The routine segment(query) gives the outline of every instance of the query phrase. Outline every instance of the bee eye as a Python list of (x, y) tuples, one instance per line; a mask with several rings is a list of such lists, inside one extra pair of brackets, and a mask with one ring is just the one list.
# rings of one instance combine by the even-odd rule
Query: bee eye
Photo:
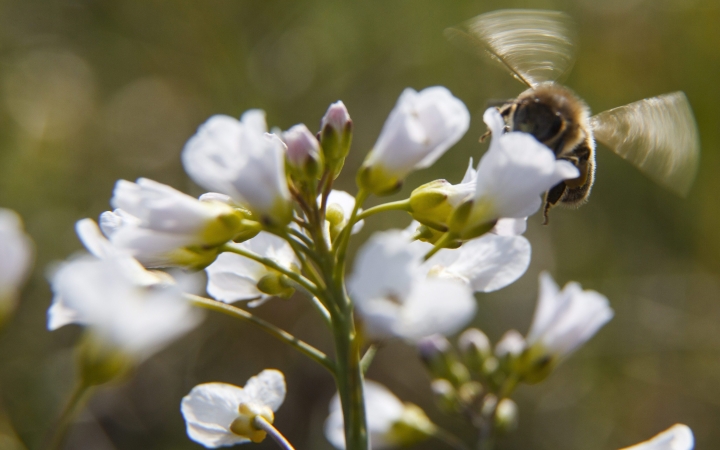
[(545, 104), (538, 102), (531, 102), (519, 106), (516, 110), (513, 121), (514, 131), (520, 131), (532, 134), (537, 139), (541, 142), (546, 142), (550, 140), (558, 134), (562, 127), (563, 119), (562, 115)]

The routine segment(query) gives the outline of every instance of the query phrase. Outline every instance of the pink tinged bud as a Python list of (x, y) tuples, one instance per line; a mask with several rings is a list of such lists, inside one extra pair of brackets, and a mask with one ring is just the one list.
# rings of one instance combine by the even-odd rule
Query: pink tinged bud
[(318, 161), (320, 154), (320, 146), (318, 140), (308, 129), (304, 124), (299, 124), (294, 126), (287, 131), (283, 133), (283, 139), (287, 146), (287, 157), (290, 164), (295, 167), (300, 168), (304, 167), (311, 160)]
[(321, 121), (321, 129), (318, 135), (321, 145), (325, 161), (326, 167), (332, 174), (333, 178), (337, 177), (343, 166), (351, 144), (352, 138), (352, 121), (346, 108), (342, 101), (337, 101), (331, 105)]
[(321, 130), (328, 126), (340, 133), (342, 133), (346, 126), (352, 123), (347, 109), (342, 101), (338, 101), (332, 104), (331, 104), (321, 122)]

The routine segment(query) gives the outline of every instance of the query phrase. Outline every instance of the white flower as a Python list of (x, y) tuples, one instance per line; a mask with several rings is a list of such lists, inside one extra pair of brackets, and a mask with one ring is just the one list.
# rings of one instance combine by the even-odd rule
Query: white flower
[(148, 179), (141, 178), (135, 183), (120, 179), (116, 184), (111, 203), (115, 211), (102, 213), (100, 220), (102, 229), (114, 246), (125, 249), (147, 267), (187, 266), (191, 267), (204, 266), (214, 259), (216, 253), (208, 249), (222, 244), (233, 238), (241, 229), (240, 223), (242, 214), (225, 203), (214, 201), (201, 201), (178, 191), (168, 186)]
[[(423, 264), (431, 274), (443, 278), (453, 278), (458, 279), (470, 285), (474, 292), (492, 292), (507, 286), (515, 281), (524, 274), (529, 265), (531, 256), (531, 247), (529, 241), (521, 236), (508, 236), (488, 233), (478, 238), (467, 242), (457, 249), (443, 249), (439, 251)], [(431, 244), (418, 241), (415, 245), (422, 246), (425, 253), (433, 248)]]
[(274, 417), (274, 413), (283, 403), (286, 393), (286, 386), (283, 374), (277, 370), (266, 369), (256, 376), (251, 377), (243, 388), (224, 383), (206, 383), (195, 386), (188, 395), (183, 398), (181, 405), (181, 411), (186, 423), (188, 437), (209, 449), (249, 442), (259, 442), (264, 439), (265, 433), (252, 427), (254, 416), (259, 415), (272, 424)]
[(138, 263), (130, 257), (120, 256), (98, 259), (89, 255), (68, 262), (62, 263), (52, 277), (52, 290), (56, 297), (61, 298), (66, 308), (75, 311), (75, 322), (90, 327), (93, 335), (106, 345), (119, 350), (139, 363), (197, 325), (202, 316), (182, 296), (180, 285), (173, 283), (148, 284), (138, 278)]
[(23, 231), (22, 222), (19, 216), (12, 210), (0, 208), (0, 321), (2, 321), (2, 316), (14, 308), (20, 288), (27, 277), (33, 261), (33, 244), (28, 235)]
[[(246, 300), (253, 300), (248, 306), (255, 307), (273, 296), (259, 290), (257, 284), (263, 277), (277, 275), (275, 271), (255, 261), (233, 253), (226, 252), (221, 254), (215, 261), (205, 269), (208, 276), (207, 292), (215, 299), (228, 303)], [(290, 245), (282, 239), (266, 232), (260, 232), (257, 236), (238, 245), (245, 249), (270, 259), (289, 270), (297, 269), (300, 264)]]
[(410, 341), (416, 341), (423, 337), (436, 333), (445, 335), (453, 333), (471, 320), (474, 315), (476, 303), (468, 284), (458, 280), (449, 278), (427, 277), (427, 271), (421, 267), (422, 254), (399, 229), (374, 234), (360, 250), (356, 259), (352, 276), (348, 279), (348, 289), (355, 304), (358, 315), (362, 318), (367, 334), (374, 338), (400, 337)]
[(463, 102), (456, 98), (445, 87), (435, 86), (417, 92), (409, 88), (404, 91), (385, 123), (377, 141), (364, 163), (361, 176), (365, 180), (363, 184), (373, 192), (380, 193), (394, 189), (408, 173), (414, 170), (429, 167), (465, 134), (469, 125), (470, 115)]
[[(339, 230), (345, 226), (350, 217), (355, 206), (356, 198), (344, 191), (336, 190), (331, 190), (327, 200), (327, 204), (326, 217), (331, 226)], [(354, 224), (351, 233), (356, 234), (361, 230), (364, 224), (364, 220), (360, 220)], [(318, 196), (318, 203), (322, 201), (322, 196)], [(361, 208), (358, 212), (362, 212)]]
[(561, 291), (548, 273), (544, 272), (540, 275), (540, 293), (532, 324), (526, 339), (527, 347), (535, 347), (537, 352), (548, 354), (558, 360), (567, 356), (588, 340), (605, 324), (613, 317), (613, 311), (610, 307), (607, 298), (597, 292), (589, 290), (584, 291), (578, 283), (572, 282), (567, 284)]
[[(148, 286), (164, 283), (174, 283), (171, 277), (163, 272), (153, 272), (146, 270), (143, 266), (130, 256), (128, 251), (116, 247), (103, 235), (93, 219), (82, 219), (76, 223), (76, 232), (80, 240), (88, 251), (94, 256), (100, 259), (117, 258), (121, 262), (125, 275), (133, 280), (139, 286)], [(47, 315), (48, 322), (47, 327), (51, 331), (71, 323), (86, 324), (81, 312), (67, 305), (60, 294), (56, 293), (48, 310)]]
[(259, 220), (267, 224), (282, 226), (288, 223), (292, 217), (289, 192), (285, 174), (285, 144), (275, 135), (267, 134), (264, 111), (258, 110), (249, 110), (238, 120), (228, 116), (216, 115), (207, 120), (186, 144), (182, 154), (182, 159), (185, 170), (195, 182), (209, 190), (226, 194), (245, 206), (257, 216)]
[(469, 220), (472, 225), (492, 222), (500, 218), (523, 218), (533, 214), (540, 208), (541, 201), (540, 195), (551, 188), (562, 180), (576, 178), (580, 173), (569, 161), (557, 160), (553, 152), (529, 134), (520, 132), (503, 133), (504, 121), (496, 108), (489, 108), (484, 115), (484, 120), (492, 132), (490, 148), (481, 159), (477, 169), (473, 209)]
[(661, 433), (649, 440), (624, 449), (622, 450), (692, 450), (694, 447), (694, 437), (690, 428), (682, 424), (676, 424), (667, 430)]
[[(367, 420), (367, 431), (372, 450), (381, 450), (415, 443), (432, 434), (436, 428), (420, 408), (412, 404), (402, 402), (385, 387), (377, 382), (366, 380), (364, 384), (364, 397)], [(344, 421), (339, 397), (337, 393), (330, 403), (330, 413), (325, 423), (325, 437), (334, 447), (340, 450), (345, 449)]]

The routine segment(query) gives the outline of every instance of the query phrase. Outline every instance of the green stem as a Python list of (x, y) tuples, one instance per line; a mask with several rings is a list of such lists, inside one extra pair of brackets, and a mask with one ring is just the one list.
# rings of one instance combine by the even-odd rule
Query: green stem
[(220, 250), (233, 253), (243, 256), (260, 263), (277, 271), (285, 275), (289, 278), (297, 282), (314, 295), (319, 296), (317, 288), (315, 285), (301, 275), (280, 265), (271, 259), (263, 257), (247, 250), (238, 244), (228, 243), (222, 246)]
[(324, 353), (307, 343), (299, 339), (285, 331), (263, 320), (244, 310), (225, 303), (190, 294), (184, 294), (194, 306), (216, 311), (255, 324), (271, 335), (293, 347), (327, 369), (331, 374), (336, 375), (336, 366)]
[(53, 432), (46, 441), (46, 445), (42, 447), (49, 450), (60, 450), (71, 425), (76, 416), (82, 408), (92, 392), (91, 386), (83, 382), (78, 382), (73, 391), (69, 400), (58, 419)]
[(284, 436), (269, 422), (262, 416), (256, 415), (253, 421), (253, 424), (255, 427), (264, 431), (278, 444), (278, 446), (285, 450), (294, 450), (294, 448)]
[(406, 199), (404, 200), (396, 201), (378, 205), (370, 208), (358, 214), (355, 221), (359, 221), (364, 219), (372, 215), (383, 212), (396, 210), (407, 211), (412, 211), (410, 204), (410, 199)]
[(461, 440), (456, 436), (449, 432), (437, 426), (435, 430), (431, 436), (443, 442), (449, 446), (457, 450), (470, 450), (470, 448)]
[(363, 374), (360, 362), (359, 340), (355, 330), (351, 310), (344, 321), (337, 321), (334, 331), (337, 371), (336, 382), (340, 398), (344, 421), (346, 450), (369, 450), (369, 442), (367, 434), (366, 415), (363, 391)]
[(446, 245), (454, 240), (455, 236), (450, 232), (446, 232), (435, 244), (433, 248), (424, 256), (423, 260), (426, 261), (434, 255), (440, 250), (446, 247)]
[(347, 249), (352, 228), (357, 221), (358, 212), (362, 205), (369, 195), (369, 193), (361, 188), (356, 197), (355, 205), (348, 222), (341, 232), (334, 249), (337, 261), (333, 276), (333, 279), (337, 282), (341, 280), (344, 274)]

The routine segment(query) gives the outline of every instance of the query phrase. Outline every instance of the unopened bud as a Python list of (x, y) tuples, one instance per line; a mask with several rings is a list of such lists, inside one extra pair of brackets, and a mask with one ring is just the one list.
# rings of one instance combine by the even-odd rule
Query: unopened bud
[(434, 379), (431, 384), (431, 389), (435, 400), (439, 408), (444, 411), (450, 413), (459, 411), (459, 406), (458, 393), (450, 382), (445, 379)]
[(469, 405), (473, 405), (477, 404), (482, 395), (484, 391), (482, 384), (476, 381), (468, 381), (460, 386), (458, 390), (458, 397), (464, 404)]
[(323, 158), (319, 143), (317, 139), (307, 128), (304, 124), (299, 124), (294, 126), (284, 133), (282, 137), (287, 146), (287, 153), (288, 171), (294, 179), (302, 181), (311, 181), (316, 179), (320, 176), (323, 165)]
[(497, 344), (495, 348), (495, 354), (499, 361), (501, 369), (508, 373), (517, 372), (521, 370), (519, 366), (519, 360), (525, 348), (525, 341), (522, 335), (517, 330), (508, 330)]
[(481, 330), (474, 328), (470, 328), (463, 332), (458, 339), (458, 347), (466, 365), (471, 372), (480, 373), (484, 363), (488, 358), (492, 356), (492, 350), (490, 342), (487, 336)]
[(318, 135), (324, 155), (325, 163), (335, 179), (343, 167), (346, 156), (349, 152), (352, 136), (352, 121), (346, 108), (342, 100), (331, 104), (321, 122), (321, 130)]
[(271, 272), (261, 278), (257, 283), (258, 290), (266, 294), (283, 298), (289, 298), (294, 292), (294, 288), (288, 285), (288, 283), (284, 278), (285, 276), (275, 272)]
[(518, 425), (518, 408), (516, 403), (512, 400), (508, 398), (503, 398), (497, 405), (495, 412), (494, 423), (496, 431), (501, 434), (506, 434), (515, 430)]

